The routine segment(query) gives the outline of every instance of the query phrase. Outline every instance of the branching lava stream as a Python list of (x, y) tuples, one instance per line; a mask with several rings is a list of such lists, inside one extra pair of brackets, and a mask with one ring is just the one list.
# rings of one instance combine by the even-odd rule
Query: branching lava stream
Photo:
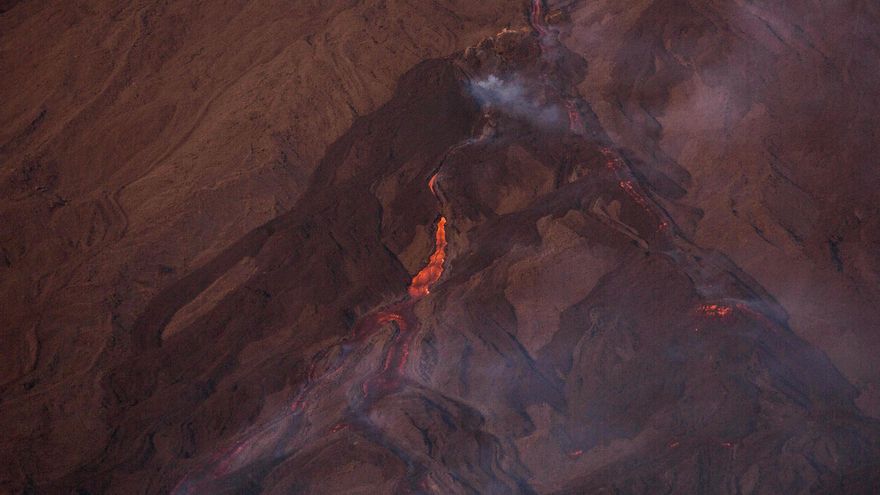
[[(259, 459), (281, 457), (280, 453), (293, 450), (295, 445), (307, 445), (309, 440), (346, 431), (353, 431), (394, 451), (395, 439), (374, 421), (370, 413), (379, 400), (402, 390), (408, 383), (406, 369), (414, 338), (418, 333), (420, 322), (415, 313), (415, 305), (421, 299), (429, 295), (444, 273), (447, 256), (447, 217), (439, 213), (434, 232), (434, 248), (426, 263), (412, 278), (405, 297), (361, 316), (355, 324), (350, 337), (337, 342), (314, 356), (306, 378), (283, 416), (272, 422), (242, 435), (242, 439), (212, 461), (213, 469), (203, 473), (195, 479), (185, 478), (172, 493), (192, 493), (204, 485), (214, 484), (228, 474), (243, 468)], [(605, 174), (616, 179), (609, 182), (615, 185), (654, 222), (658, 249), (674, 249), (672, 220), (648, 195), (620, 155), (609, 147), (603, 146), (600, 150), (606, 161)], [(542, 46), (552, 47), (547, 35), (555, 31), (544, 20), (545, 5), (541, 0), (532, 0), (529, 11), (529, 21)], [(576, 135), (585, 136), (584, 120), (578, 102), (583, 100), (566, 90), (562, 95), (569, 122), (569, 131)], [(707, 304), (700, 307), (700, 315), (722, 319), (732, 312), (731, 307)], [(437, 188), (438, 175), (435, 171), (426, 184), (442, 212), (443, 199)], [(585, 451), (576, 445), (567, 455), (575, 461)], [(381, 345), (381, 358), (370, 353)], [(466, 144), (461, 143), (447, 150), (446, 155)], [(465, 142), (471, 144), (483, 140), (485, 136)], [(334, 415), (326, 417), (331, 406)], [(408, 463), (417, 464), (417, 460), (409, 459)]]

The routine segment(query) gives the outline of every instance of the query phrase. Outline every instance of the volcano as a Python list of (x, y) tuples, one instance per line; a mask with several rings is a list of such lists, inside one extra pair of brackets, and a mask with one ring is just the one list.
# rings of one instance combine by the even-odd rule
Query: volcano
[(843, 4), (691, 1), (283, 2), (257, 0), (211, 6), (178, 1), (113, 3), (0, 2), (4, 101), (0, 139), (3, 364), (0, 368), (0, 488), (9, 493), (279, 494), (284, 493), (731, 493), (877, 493), (880, 489), (880, 316), (880, 174), (876, 169), (880, 62), (880, 10), (870, 1)]

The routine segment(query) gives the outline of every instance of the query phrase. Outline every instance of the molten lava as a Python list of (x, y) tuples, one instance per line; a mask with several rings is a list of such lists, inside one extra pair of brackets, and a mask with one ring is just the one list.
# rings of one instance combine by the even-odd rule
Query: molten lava
[(444, 262), (446, 257), (446, 249), (447, 243), (445, 229), (446, 219), (442, 215), (437, 222), (435, 238), (435, 249), (429, 260), (428, 264), (414, 276), (408, 290), (410, 296), (415, 299), (422, 297), (430, 293), (430, 286), (437, 282), (442, 275)]
[(714, 304), (702, 304), (698, 309), (699, 312), (705, 316), (709, 317), (713, 317), (722, 318), (727, 316), (731, 313), (732, 309), (731, 307), (722, 305)]
[(576, 102), (572, 100), (566, 100), (566, 107), (568, 114), (570, 131), (576, 134), (581, 132), (583, 130), (584, 126), (580, 113), (577, 108)]

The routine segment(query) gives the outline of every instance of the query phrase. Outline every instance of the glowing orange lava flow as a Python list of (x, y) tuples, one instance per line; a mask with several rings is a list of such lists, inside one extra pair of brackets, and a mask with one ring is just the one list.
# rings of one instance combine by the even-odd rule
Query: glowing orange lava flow
[(715, 317), (722, 318), (727, 316), (731, 313), (732, 309), (731, 307), (717, 304), (702, 304), (698, 309), (699, 312), (708, 317)]
[(437, 174), (434, 174), (429, 180), (428, 185), (429, 188), (432, 193), (436, 198), (437, 196), (436, 186)]
[(446, 256), (446, 251), (447, 243), (445, 229), (446, 219), (442, 215), (437, 222), (435, 238), (435, 249), (429, 260), (428, 264), (414, 276), (408, 289), (409, 295), (415, 299), (422, 297), (430, 293), (430, 286), (437, 282), (442, 275)]

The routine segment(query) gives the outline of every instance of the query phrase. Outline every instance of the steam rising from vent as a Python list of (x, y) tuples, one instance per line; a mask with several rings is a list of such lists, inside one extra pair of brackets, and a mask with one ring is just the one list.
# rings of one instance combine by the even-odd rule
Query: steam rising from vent
[(543, 105), (528, 96), (527, 83), (518, 77), (511, 80), (504, 80), (494, 75), (490, 75), (484, 79), (472, 81), (470, 87), (472, 94), (482, 105), (491, 107), (509, 115), (525, 119), (535, 124), (546, 127), (559, 125), (563, 120), (563, 112), (557, 105)]

